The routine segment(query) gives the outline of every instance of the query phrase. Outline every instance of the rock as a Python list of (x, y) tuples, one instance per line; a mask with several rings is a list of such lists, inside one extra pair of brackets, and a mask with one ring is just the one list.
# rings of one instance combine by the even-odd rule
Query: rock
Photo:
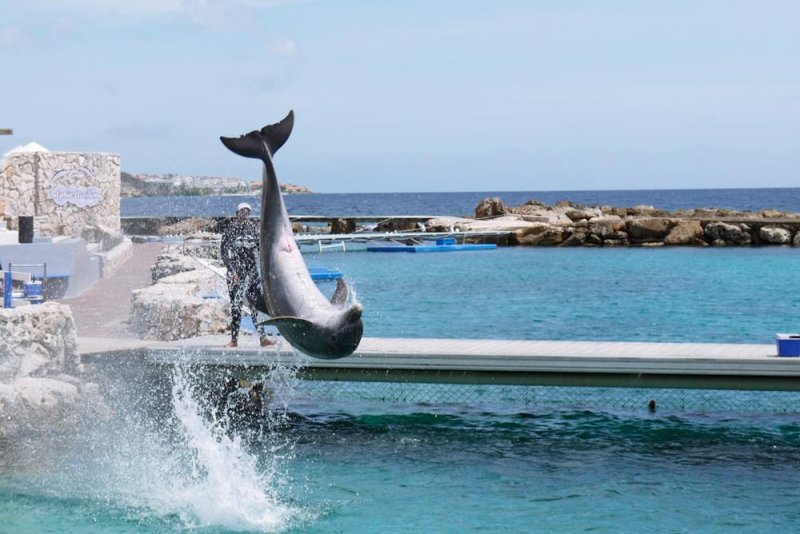
[(564, 208), (560, 207), (555, 209), (537, 204), (530, 203), (514, 208), (508, 208), (509, 212), (522, 216), (526, 220), (533, 222), (543, 222), (553, 224), (571, 225), (573, 222), (566, 214), (566, 210), (573, 209), (570, 205)]
[(800, 231), (798, 231), (795, 235), (793, 239), (792, 244), (794, 246), (800, 246)]
[[(582, 205), (572, 201), (566, 200), (560, 200), (555, 203), (554, 208), (577, 208), (579, 209), (583, 207)], [(542, 206), (546, 206), (544, 204), (538, 201), (534, 201)], [(527, 204), (531, 204), (530, 200)]]
[(200, 232), (208, 232), (215, 228), (216, 224), (213, 218), (198, 218), (194, 217), (192, 218), (184, 219), (171, 224), (165, 224), (158, 229), (158, 235), (181, 235), (194, 234)]
[(771, 244), (777, 244), (782, 245), (792, 243), (792, 236), (790, 231), (784, 228), (778, 227), (762, 227), (759, 231), (759, 236), (762, 241)]
[(190, 257), (185, 255), (179, 254), (172, 252), (166, 252), (159, 255), (154, 266), (151, 269), (152, 279), (154, 283), (163, 278), (181, 272), (194, 270), (198, 268), (198, 263)]
[(787, 213), (772, 209), (768, 209), (761, 212), (761, 217), (766, 218), (783, 218), (787, 216)]
[(493, 197), (491, 198), (485, 198), (481, 200), (475, 209), (475, 219), (485, 219), (505, 215), (507, 212), (506, 207), (500, 198)]
[(562, 242), (562, 246), (580, 246), (585, 244), (587, 237), (586, 232), (582, 231), (574, 231), (569, 233), (567, 238)]
[(458, 217), (438, 217), (436, 218), (430, 219), (425, 222), (426, 231), (433, 232), (450, 232), (454, 231), (457, 224), (467, 223), (471, 220)]
[(393, 218), (379, 222), (376, 226), (376, 231), (381, 232), (388, 232), (403, 231), (418, 230), (417, 224), (417, 220), (413, 219)]
[(48, 302), (40, 305), (0, 310), (0, 415), (0, 439), (11, 439), (15, 433), (23, 429), (31, 431), (47, 431), (53, 425), (64, 421), (76, 411), (75, 405), (83, 400), (84, 384), (77, 375), (82, 370), (77, 349), (75, 327), (70, 307), (52, 302)]
[(702, 226), (698, 220), (685, 220), (680, 222), (670, 230), (669, 234), (664, 239), (664, 243), (667, 245), (687, 245), (694, 244), (696, 240), (702, 237), (704, 232)]
[(606, 216), (614, 216), (622, 218), (626, 217), (628, 214), (627, 208), (614, 207), (604, 206), (602, 209), (603, 214)]
[(221, 261), (221, 254), (220, 243), (221, 235), (217, 233), (203, 232), (196, 232), (186, 236), (182, 244), (169, 245), (166, 249), (163, 250), (162, 254), (170, 254), (175, 257), (184, 258), (190, 255), (191, 265), (198, 266), (191, 258), (197, 258)]
[(625, 230), (626, 226), (625, 222), (617, 217), (612, 218), (595, 218), (590, 221), (588, 226), (590, 233), (594, 234), (604, 240), (609, 239), (619, 239), (618, 232)]
[(356, 230), (356, 224), (354, 219), (333, 219), (331, 223), (331, 234), (345, 234), (354, 233)]
[(648, 205), (638, 205), (627, 209), (627, 215), (637, 217), (646, 217), (651, 216), (656, 211), (655, 207)]
[(66, 381), (45, 377), (38, 378), (26, 377), (7, 383), (0, 383), (0, 411), (4, 415), (0, 420), (0, 439), (13, 439), (14, 435), (22, 431), (29, 432), (49, 432), (53, 427), (64, 423), (79, 414), (81, 409), (79, 405), (88, 395), (84, 395), (81, 387)]
[(631, 243), (645, 243), (661, 241), (668, 235), (671, 227), (671, 223), (668, 219), (658, 218), (646, 219), (638, 219), (630, 220), (627, 225), (627, 230)]
[(586, 244), (591, 245), (602, 245), (604, 240), (595, 234), (589, 234), (586, 239)]
[(751, 243), (751, 237), (749, 231), (749, 227), (745, 225), (732, 224), (720, 222), (710, 222), (705, 226), (704, 233), (705, 237), (714, 244), (718, 241), (723, 241), (729, 244), (742, 245)]
[[(184, 280), (197, 275), (193, 273), (181, 273), (163, 279), (154, 285), (133, 292), (131, 308), (131, 328), (144, 339), (174, 340), (205, 335), (224, 333), (227, 329), (230, 321), (229, 302), (223, 299), (202, 298), (199, 294), (202, 290), (202, 284), (194, 281), (188, 282)], [(223, 284), (222, 291), (227, 290)]]
[(560, 244), (564, 238), (564, 230), (562, 227), (539, 223), (527, 230), (519, 241), (521, 245), (540, 246), (550, 246)]
[(201, 294), (212, 290), (216, 276), (217, 290), (226, 290), (226, 282), (224, 278), (207, 269), (197, 270), (185, 271), (161, 278), (158, 283), (161, 284), (193, 284), (192, 290), (196, 295), (201, 296)]
[(599, 208), (575, 208), (569, 207), (564, 212), (565, 216), (569, 218), (571, 221), (576, 222), (582, 220), (588, 220), (593, 219), (598, 217), (602, 217), (603, 213)]
[(718, 210), (714, 209), (702, 208), (697, 208), (690, 211), (689, 214), (692, 217), (704, 219), (715, 219), (720, 217)]
[(80, 364), (80, 360), (77, 350), (75, 327), (70, 307), (52, 302), (48, 302), (41, 305), (7, 309), (0, 309), (0, 382), (27, 376), (42, 376), (52, 373), (78, 370)]

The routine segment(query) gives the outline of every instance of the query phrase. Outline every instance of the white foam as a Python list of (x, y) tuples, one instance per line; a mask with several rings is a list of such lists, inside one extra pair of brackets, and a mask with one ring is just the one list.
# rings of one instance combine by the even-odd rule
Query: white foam
[(274, 485), (279, 485), (274, 469), (264, 475), (259, 473), (256, 458), (244, 449), (238, 436), (232, 438), (203, 416), (201, 408), (193, 398), (191, 389), (180, 369), (174, 372), (173, 401), (175, 414), (183, 427), (186, 443), (193, 455), (194, 461), (189, 475), (164, 497), (188, 525), (201, 527), (216, 526), (240, 530), (273, 531), (284, 529), (301, 512), (280, 502), (274, 491)]

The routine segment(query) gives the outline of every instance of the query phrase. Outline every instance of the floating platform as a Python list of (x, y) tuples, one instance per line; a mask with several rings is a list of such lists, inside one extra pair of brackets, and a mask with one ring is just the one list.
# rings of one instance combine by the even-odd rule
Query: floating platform
[(308, 270), (311, 276), (312, 280), (317, 281), (330, 281), (337, 280), (343, 276), (343, 273), (337, 270), (332, 269), (324, 267), (316, 266), (309, 266)]
[(367, 251), (372, 252), (385, 252), (389, 253), (402, 252), (414, 253), (425, 252), (445, 252), (462, 251), (491, 250), (497, 248), (495, 244), (451, 244), (449, 245), (371, 245), (366, 247)]
[[(178, 363), (227, 369), (239, 368), (244, 372), (264, 372), (276, 365), (289, 362), (301, 364), (298, 377), (309, 380), (565, 386), (628, 387), (800, 391), (800, 358), (778, 357), (775, 344), (761, 345), (691, 343), (596, 342), (378, 338), (364, 338), (354, 355), (338, 360), (319, 360), (295, 353), (285, 341), (276, 346), (261, 348), (255, 336), (240, 337), (240, 348), (226, 349), (227, 336), (209, 336), (172, 342), (129, 342), (131, 351), (153, 365), (173, 365)], [(125, 344), (117, 340), (79, 339), (78, 349), (86, 361), (120, 357), (126, 353)]]
[(435, 240), (435, 244), (416, 243), (384, 245), (371, 245), (367, 246), (367, 251), (372, 252), (409, 252), (413, 253), (420, 252), (443, 252), (460, 251), (489, 250), (498, 248), (495, 244), (457, 244), (455, 238), (443, 238)]

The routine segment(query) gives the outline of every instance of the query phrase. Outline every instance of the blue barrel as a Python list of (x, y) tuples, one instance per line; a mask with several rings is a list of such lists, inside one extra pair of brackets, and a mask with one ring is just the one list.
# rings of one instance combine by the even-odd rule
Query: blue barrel
[(783, 357), (800, 357), (800, 334), (777, 334), (776, 339), (777, 344), (778, 356)]

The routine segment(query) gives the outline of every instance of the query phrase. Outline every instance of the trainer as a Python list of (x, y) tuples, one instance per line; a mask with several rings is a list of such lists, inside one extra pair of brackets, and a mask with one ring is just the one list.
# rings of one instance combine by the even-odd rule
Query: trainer
[[(252, 207), (244, 201), (237, 206), (236, 215), (229, 223), (222, 234), (221, 247), (221, 258), (227, 270), (226, 279), (229, 291), (231, 308), (231, 340), (227, 347), (238, 347), (238, 337), (242, 314), (242, 307), (245, 301), (249, 304), (255, 321), (255, 310), (266, 310), (258, 271), (259, 251), (259, 239), (257, 226), (250, 218)], [(261, 347), (274, 344), (266, 335), (262, 327), (258, 327)]]

